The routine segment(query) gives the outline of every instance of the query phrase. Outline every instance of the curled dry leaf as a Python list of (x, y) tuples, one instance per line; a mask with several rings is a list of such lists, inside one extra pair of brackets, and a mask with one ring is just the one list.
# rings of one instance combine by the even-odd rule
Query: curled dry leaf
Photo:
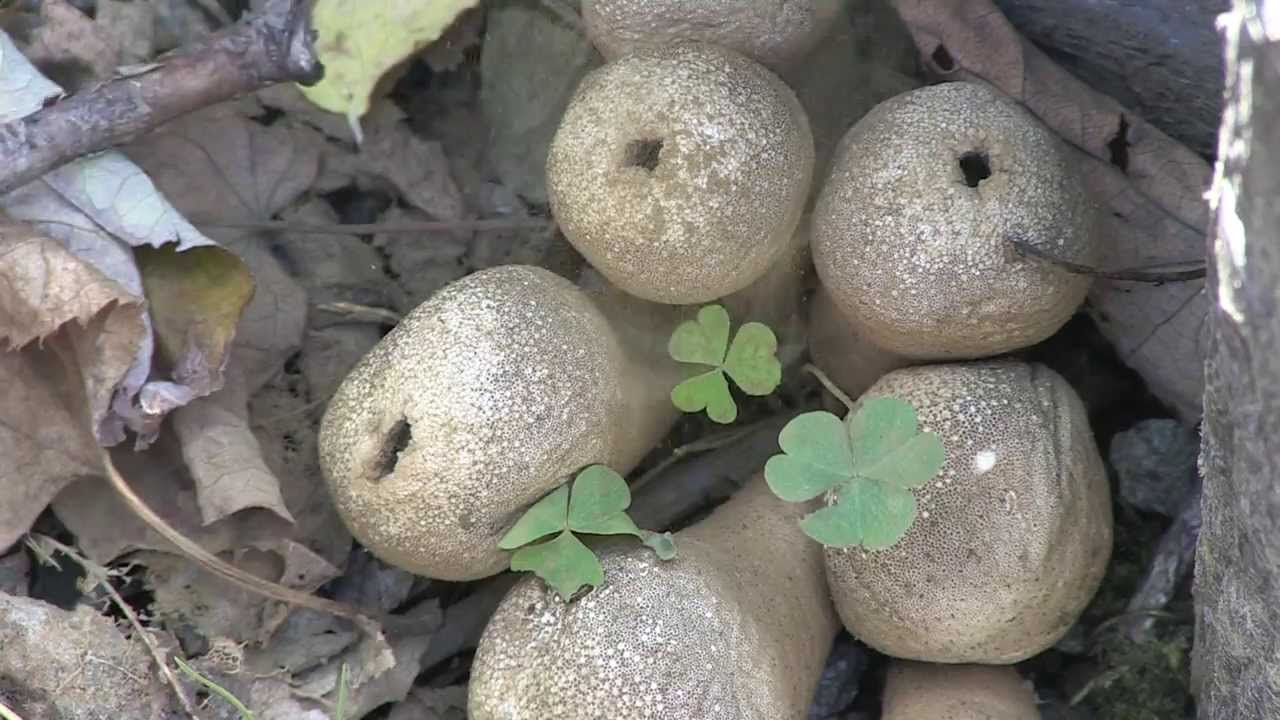
[(0, 378), (0, 456), (7, 459), (0, 468), (0, 550), (12, 545), (63, 486), (80, 477), (96, 475), (99, 467), (95, 430), (107, 417), (113, 393), (134, 362), (134, 351), (145, 334), (142, 299), (54, 241), (22, 225), (0, 225)]
[[(1203, 194), (1211, 180), (1209, 163), (1110, 98), (1094, 90), (1051, 61), (1041, 51), (1022, 38), (990, 0), (894, 0), (928, 68), (944, 78), (984, 81), (1019, 101), (1074, 149), (1094, 198), (1107, 210), (1100, 214), (1104, 269), (1118, 269), (1184, 262), (1204, 257), (1203, 240), (1209, 216)], [(1202, 361), (1206, 306), (1201, 281), (1150, 286), (1096, 278), (1089, 297), (1089, 308), (1102, 333), (1115, 345), (1123, 360), (1142, 375), (1154, 393), (1178, 411), (1185, 422), (1199, 417), (1203, 384)]]
[(443, 220), (456, 220), (464, 218), (465, 203), (452, 175), (447, 157), (440, 142), (425, 140), (412, 133), (403, 113), (389, 103), (379, 103), (367, 118), (364, 141), (360, 150), (360, 158), (366, 171), (391, 183), (407, 203), (427, 213), (433, 218)]
[[(250, 268), (256, 284), (253, 296), (239, 321), (227, 368), (227, 383), (220, 394), (194, 402), (174, 415), (174, 429), (182, 443), (183, 456), (196, 484), (201, 515), (208, 524), (249, 507), (267, 508), (287, 519), (293, 519), (280, 494), (279, 480), (263, 460), (260, 447), (249, 428), (248, 397), (277, 372), (285, 360), (301, 345), (306, 315), (306, 293), (283, 270), (260, 239), (238, 230), (210, 230)], [(213, 107), (169, 124), (126, 149), (185, 216), (229, 224), (265, 221), (297, 199), (317, 177), (319, 161), (314, 145), (297, 142), (286, 128), (261, 126), (224, 107)], [(220, 292), (216, 279), (207, 284), (209, 293)]]
[[(201, 272), (212, 257), (220, 257), (222, 285), (237, 291), (209, 296), (192, 294), (185, 305), (155, 304), (143, 316), (145, 331), (137, 337), (132, 365), (118, 383), (108, 414), (94, 425), (98, 443), (109, 446), (124, 440), (126, 427), (139, 434), (138, 443), (143, 446), (153, 440), (161, 421), (169, 411), (221, 387), (225, 357), (237, 318), (253, 288), (246, 268), (180, 217), (138, 167), (118, 152), (107, 152), (77, 160), (24, 187), (0, 196), (0, 209), (15, 219), (26, 221), (138, 297), (142, 297), (145, 272), (140, 270), (130, 248), (157, 247), (176, 243), (176, 263), (192, 273)], [(7, 36), (0, 32), (0, 88), (4, 88), (5, 103), (0, 106), (0, 122), (26, 116), (61, 94), (61, 89), (44, 77), (18, 52)], [(180, 338), (167, 344), (184, 350), (156, 364), (151, 315), (156, 310), (181, 316), (176, 322), (159, 324), (162, 332), (167, 325), (179, 327)], [(151, 282), (148, 293), (165, 286), (164, 282)], [(194, 256), (181, 251), (206, 248)]]
[(56, 79), (75, 92), (81, 83), (106, 78), (120, 62), (121, 50), (118, 39), (98, 31), (93, 20), (66, 0), (48, 0), (40, 3), (35, 27), (22, 48), (24, 55), (36, 65), (52, 73), (58, 67), (66, 70), (57, 74)]

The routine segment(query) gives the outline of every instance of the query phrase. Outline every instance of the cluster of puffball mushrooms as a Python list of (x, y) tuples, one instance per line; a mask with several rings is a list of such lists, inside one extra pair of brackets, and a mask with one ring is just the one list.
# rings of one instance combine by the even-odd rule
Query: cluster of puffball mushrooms
[[(678, 559), (663, 563), (639, 543), (602, 543), (605, 584), (569, 603), (532, 575), (515, 584), (484, 631), (471, 671), (469, 713), (475, 720), (528, 718), (803, 719), (839, 627), (893, 659), (883, 697), (885, 719), (1039, 718), (1033, 691), (1010, 665), (1048, 649), (1066, 633), (1095, 593), (1109, 558), (1113, 524), (1106, 475), (1080, 399), (1063, 378), (1044, 366), (994, 357), (1043, 340), (1059, 329), (1084, 299), (1089, 279), (1015, 251), (1014, 239), (1074, 264), (1096, 261), (1092, 206), (1060, 141), (1019, 105), (983, 84), (954, 82), (916, 89), (881, 103), (846, 132), (823, 177), (815, 178), (815, 145), (805, 110), (778, 73), (800, 62), (832, 22), (829, 1), (583, 0), (587, 35), (608, 61), (583, 79), (550, 146), (546, 173), (552, 210), (566, 238), (590, 265), (571, 279), (538, 267), (512, 265), (483, 270), (448, 285), (404, 318), (352, 371), (331, 401), (321, 428), (321, 463), (336, 506), (356, 538), (381, 559), (422, 576), (457, 581), (483, 578), (506, 570), (511, 558), (497, 543), (525, 509), (592, 463), (628, 473), (668, 432), (679, 415), (668, 394), (683, 375), (666, 353), (666, 338), (700, 303), (719, 302), (737, 319), (777, 323), (805, 312), (812, 360), (851, 397), (899, 397), (916, 407), (921, 427), (941, 437), (947, 458), (941, 473), (914, 493), (920, 512), (901, 542), (884, 551), (822, 546), (802, 533), (797, 521), (814, 506), (782, 502), (759, 475), (704, 520), (676, 534)], [(817, 293), (802, 301), (815, 269)]]

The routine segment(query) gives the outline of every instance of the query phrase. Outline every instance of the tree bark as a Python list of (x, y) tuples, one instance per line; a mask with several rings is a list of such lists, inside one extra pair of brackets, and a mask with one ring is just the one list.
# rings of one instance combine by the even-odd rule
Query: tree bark
[(1206, 360), (1205, 411), (1201, 466), (1204, 477), (1203, 518), (1195, 581), (1196, 627), (1193, 672), (1201, 720), (1275, 718), (1280, 711), (1280, 487), (1280, 316), (1280, 132), (1280, 0), (1235, 0), (1233, 9), (1220, 22), (1226, 49), (1226, 103), (1218, 149), (1219, 162), (1210, 196), (1216, 219), (1210, 235), (1208, 284), (1210, 343)]
[(1229, 8), (1232, 0), (995, 0), (1010, 22), (1058, 63), (1102, 93), (1111, 96), (1204, 157), (1213, 157), (1221, 111), (1223, 69), (1219, 37), (1213, 25), (1217, 14)]

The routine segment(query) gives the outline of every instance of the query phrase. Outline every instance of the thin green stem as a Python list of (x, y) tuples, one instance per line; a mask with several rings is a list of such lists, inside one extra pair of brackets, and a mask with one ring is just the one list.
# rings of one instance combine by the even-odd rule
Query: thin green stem
[(0, 720), (23, 720), (17, 713), (8, 707), (2, 702), (0, 702)]
[(174, 656), (173, 660), (181, 671), (194, 681), (202, 685), (231, 705), (240, 715), (243, 720), (254, 720), (254, 716), (251, 710), (247, 707), (232, 693), (197, 671), (188, 664), (181, 657)]
[(821, 369), (810, 363), (806, 363), (802, 369), (817, 378), (827, 391), (837, 398), (852, 413), (855, 404)]
[(341, 666), (337, 693), (336, 709), (335, 720), (346, 720), (346, 709), (348, 685), (348, 664), (344, 662)]

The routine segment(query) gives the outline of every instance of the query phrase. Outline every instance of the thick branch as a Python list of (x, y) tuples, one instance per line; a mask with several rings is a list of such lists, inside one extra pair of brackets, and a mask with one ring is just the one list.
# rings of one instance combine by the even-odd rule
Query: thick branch
[(261, 14), (173, 54), (159, 58), (155, 67), (139, 74), (118, 78), (0, 127), (0, 193), (15, 189), (78, 157), (129, 142), (158, 125), (198, 109), (283, 81), (315, 83), (324, 71), (314, 51), (308, 4), (305, 0), (272, 0)]
[(1246, 720), (1274, 718), (1280, 703), (1280, 615), (1275, 604), (1280, 592), (1280, 394), (1275, 391), (1280, 380), (1280, 229), (1280, 66), (1280, 0), (1235, 0), (1233, 10), (1220, 21), (1226, 45), (1226, 102), (1218, 153), (1219, 163), (1210, 196), (1216, 215), (1209, 248), (1209, 351), (1206, 359), (1204, 425), (1201, 467), (1203, 474), (1203, 522), (1196, 560), (1196, 627), (1193, 663), (1201, 720)]

